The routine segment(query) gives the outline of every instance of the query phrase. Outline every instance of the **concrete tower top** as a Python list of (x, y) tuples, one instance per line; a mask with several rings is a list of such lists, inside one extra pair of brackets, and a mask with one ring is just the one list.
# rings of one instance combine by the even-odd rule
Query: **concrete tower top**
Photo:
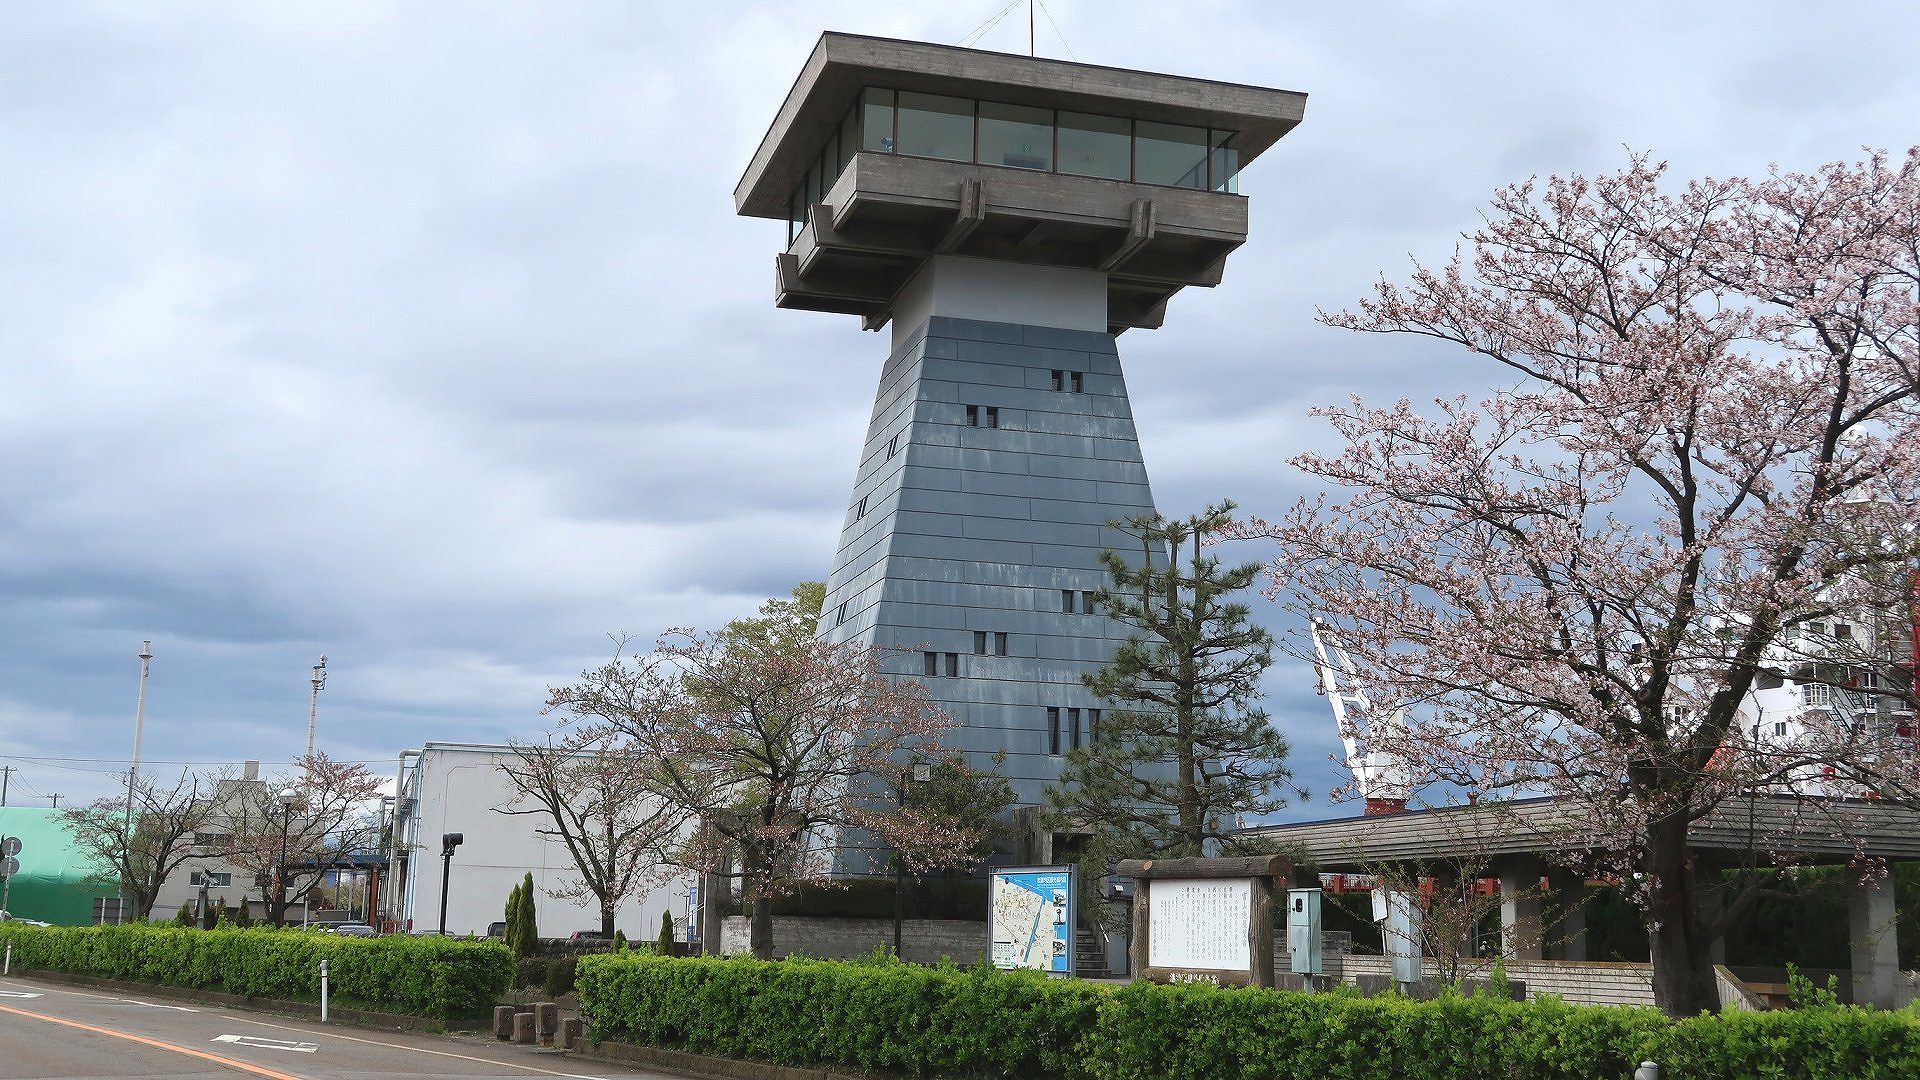
[(778, 306), (861, 315), (871, 330), (886, 324), (903, 287), (937, 254), (1097, 271), (1107, 277), (1109, 330), (1159, 326), (1167, 299), (1187, 285), (1213, 286), (1221, 280), (1225, 258), (1246, 239), (1247, 203), (1237, 192), (1237, 172), (1302, 120), (1305, 93), (889, 39), (823, 33), (734, 192), (739, 214), (788, 221), (788, 249), (777, 258)]

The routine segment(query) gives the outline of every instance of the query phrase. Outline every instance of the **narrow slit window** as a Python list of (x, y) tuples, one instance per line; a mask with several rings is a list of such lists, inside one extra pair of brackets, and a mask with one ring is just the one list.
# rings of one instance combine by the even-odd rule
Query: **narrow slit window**
[(1049, 731), (1049, 754), (1057, 757), (1060, 753), (1060, 709), (1056, 707), (1048, 707), (1046, 711)]
[(966, 420), (967, 426), (974, 427), (979, 426), (980, 420), (979, 411), (979, 406), (975, 405), (968, 405), (966, 408)]
[(927, 651), (923, 653), (924, 676), (929, 678), (938, 677), (939, 673), (939, 658), (936, 652)]
[(999, 632), (994, 633), (994, 647), (995, 655), (1004, 657), (1008, 655), (1009, 637), (1009, 633)]
[(1067, 712), (1068, 724), (1072, 749), (1078, 750), (1081, 746), (1080, 718), (1081, 710), (1077, 708), (1069, 708)]
[(1098, 745), (1100, 737), (1100, 730), (1101, 710), (1096, 708), (1087, 710), (1088, 718), (1088, 741), (1090, 746)]
[(1051, 390), (1057, 392), (1063, 390), (1065, 381), (1066, 372), (1057, 369), (1051, 371)]
[(988, 637), (987, 632), (981, 631), (974, 631), (973, 636), (974, 646), (973, 650), (976, 655), (983, 655), (987, 654)]
[(890, 459), (898, 453), (899, 436), (896, 434), (890, 440), (888, 445), (887, 456)]
[(996, 407), (989, 406), (985, 408), (985, 426), (989, 428), (999, 428), (999, 409)]
[(1080, 593), (1081, 605), (1081, 614), (1086, 615), (1090, 615), (1094, 614), (1094, 593), (1090, 591), (1084, 591)]
[(958, 654), (950, 652), (945, 654), (946, 672), (946, 676), (950, 678), (958, 678)]
[(1061, 590), (1062, 606), (1061, 610), (1065, 613), (1072, 614), (1076, 612), (1075, 593), (1073, 590)]
[(845, 622), (848, 614), (848, 608), (851, 601), (845, 601), (839, 606), (836, 618), (836, 625)]
[(868, 499), (864, 495), (857, 505), (855, 516), (855, 520), (859, 520), (863, 518), (867, 510)]
[(1774, 735), (1777, 737), (1784, 737), (1787, 733), (1787, 724), (1784, 722), (1776, 722), (1774, 725)]
[(1079, 394), (1084, 392), (1083, 373), (1076, 371), (1068, 372), (1069, 378), (1069, 387), (1071, 393)]

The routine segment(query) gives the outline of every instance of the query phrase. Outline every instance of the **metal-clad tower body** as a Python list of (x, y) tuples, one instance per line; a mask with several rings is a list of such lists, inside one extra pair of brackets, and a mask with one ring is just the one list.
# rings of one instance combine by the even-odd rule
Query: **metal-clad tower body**
[(741, 214), (787, 220), (788, 247), (775, 261), (778, 306), (857, 314), (869, 330), (891, 326), (891, 340), (823, 608), (822, 635), (901, 649), (894, 669), (921, 678), (960, 724), (951, 741), (977, 766), (999, 763), (1023, 803), (1038, 803), (1069, 750), (1095, 736), (1100, 707), (1079, 679), (1109, 660), (1125, 629), (1092, 612), (1088, 596), (1108, 581), (1098, 554), (1134, 542), (1108, 524), (1155, 511), (1114, 338), (1129, 328), (1158, 328), (1174, 292), (1219, 283), (1227, 256), (1246, 239), (1247, 201), (1237, 193), (1236, 173), (1301, 120), (1304, 94), (892, 40), (824, 34), (734, 193)]

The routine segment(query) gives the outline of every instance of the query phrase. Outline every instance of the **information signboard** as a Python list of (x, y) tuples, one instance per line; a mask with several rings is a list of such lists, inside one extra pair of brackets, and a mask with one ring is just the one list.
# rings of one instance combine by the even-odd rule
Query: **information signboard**
[(995, 869), (989, 877), (989, 914), (990, 956), (993, 966), (1003, 969), (1030, 968), (1061, 976), (1072, 974), (1076, 905), (1073, 869), (1056, 866)]
[(1148, 961), (1149, 967), (1246, 972), (1251, 967), (1249, 929), (1253, 902), (1253, 882), (1248, 879), (1156, 879), (1152, 885), (1152, 918), (1149, 925)]

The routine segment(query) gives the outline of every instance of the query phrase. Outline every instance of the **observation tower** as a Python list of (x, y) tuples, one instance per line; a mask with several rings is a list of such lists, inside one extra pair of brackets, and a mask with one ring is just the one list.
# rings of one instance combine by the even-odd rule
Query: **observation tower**
[(1109, 661), (1126, 628), (1092, 612), (1091, 594), (1108, 582), (1098, 554), (1134, 543), (1107, 523), (1155, 511), (1114, 339), (1125, 330), (1160, 328), (1170, 300), (1185, 287), (1219, 285), (1227, 257), (1246, 240), (1248, 212), (1238, 173), (1302, 120), (1306, 95), (1289, 91), (912, 42), (830, 33), (822, 35), (734, 191), (738, 213), (785, 222), (787, 247), (774, 260), (777, 306), (847, 314), (892, 335), (824, 604), (821, 635), (906, 650), (893, 669), (923, 678), (959, 725), (952, 740), (978, 768), (1005, 753), (1000, 769), (1024, 804), (1038, 803), (1070, 750), (1099, 736), (1100, 706), (1079, 678)]

